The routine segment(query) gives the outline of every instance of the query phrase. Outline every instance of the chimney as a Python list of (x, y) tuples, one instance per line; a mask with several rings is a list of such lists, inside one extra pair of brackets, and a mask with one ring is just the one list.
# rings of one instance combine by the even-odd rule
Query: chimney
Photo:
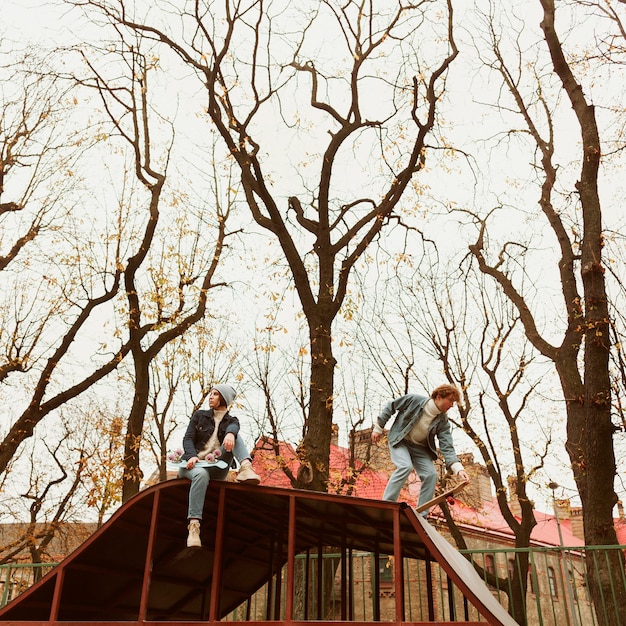
[(565, 521), (570, 520), (571, 516), (571, 508), (569, 499), (555, 499), (554, 504), (558, 517), (560, 521)]
[(623, 521), (625, 516), (624, 515), (624, 508), (623, 504), (621, 500), (618, 500), (617, 504), (618, 514), (618, 520)]
[(508, 504), (511, 511), (515, 516), (521, 517), (521, 509), (518, 498), (517, 493), (517, 478), (514, 476), (508, 476), (507, 480), (509, 495), (509, 500)]
[(466, 489), (458, 494), (458, 498), (470, 506), (476, 508), (480, 508), (485, 503), (489, 503), (493, 502), (494, 498), (491, 487), (491, 483), (488, 471), (486, 467), (474, 461), (474, 455), (471, 453), (461, 453), (458, 456), (470, 478), (470, 484)]
[(469, 452), (470, 453), (462, 453), (458, 454), (458, 457), (462, 464), (467, 468), (467, 466), (475, 464), (474, 463), (474, 457), (473, 453)]
[(337, 424), (333, 423), (331, 427), (331, 440), (330, 442), (332, 446), (338, 446), (338, 444), (339, 426)]
[(585, 540), (584, 533), (583, 517), (582, 512), (582, 507), (570, 507), (570, 514), (571, 528), (572, 534), (583, 541)]
[(385, 472), (390, 475), (395, 470), (395, 466), (392, 462), (390, 457), (388, 444), (386, 437), (377, 444), (373, 443), (371, 437), (373, 428), (369, 427), (361, 430), (350, 432), (350, 445), (354, 447), (354, 457), (364, 463), (368, 463), (372, 470)]

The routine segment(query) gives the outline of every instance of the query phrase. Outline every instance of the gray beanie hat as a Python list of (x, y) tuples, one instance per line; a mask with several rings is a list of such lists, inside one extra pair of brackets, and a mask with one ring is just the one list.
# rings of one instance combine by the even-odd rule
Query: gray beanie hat
[(229, 407), (234, 401), (237, 395), (235, 390), (231, 385), (224, 384), (213, 385), (212, 389), (217, 390), (220, 394), (224, 400), (226, 407)]

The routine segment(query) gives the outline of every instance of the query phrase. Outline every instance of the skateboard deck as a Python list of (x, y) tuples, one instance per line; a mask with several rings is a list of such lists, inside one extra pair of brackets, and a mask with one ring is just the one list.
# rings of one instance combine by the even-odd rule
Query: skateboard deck
[[(197, 467), (206, 467), (211, 468), (213, 467), (222, 470), (228, 468), (228, 463), (222, 459), (212, 462), (208, 462), (203, 460), (199, 460), (195, 463)], [(175, 463), (167, 462), (167, 466), (173, 469), (177, 469), (180, 467), (185, 467), (188, 461), (181, 461)]]
[[(228, 452), (223, 454), (220, 458), (212, 462), (202, 460), (196, 461), (196, 467), (204, 467), (208, 469), (212, 480), (224, 480), (227, 478), (233, 458), (232, 452)], [(175, 463), (168, 463), (168, 466), (174, 469), (178, 470), (178, 468), (186, 466), (187, 461), (182, 461)]]
[(465, 481), (455, 485), (439, 494), (430, 500), (420, 505), (414, 509), (416, 513), (420, 513), (430, 508), (435, 505), (439, 504), (445, 500), (452, 499), (454, 495), (466, 488), (469, 482)]

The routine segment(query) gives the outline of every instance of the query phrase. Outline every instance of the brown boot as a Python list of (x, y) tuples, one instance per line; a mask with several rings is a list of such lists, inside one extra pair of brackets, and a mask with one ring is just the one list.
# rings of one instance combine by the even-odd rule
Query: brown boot
[(247, 460), (242, 461), (236, 480), (243, 483), (244, 482), (248, 484), (259, 484), (261, 480), (260, 476), (253, 470), (250, 460), (246, 459)]
[(188, 528), (187, 547), (201, 547), (200, 530), (200, 521), (194, 519), (189, 522)]

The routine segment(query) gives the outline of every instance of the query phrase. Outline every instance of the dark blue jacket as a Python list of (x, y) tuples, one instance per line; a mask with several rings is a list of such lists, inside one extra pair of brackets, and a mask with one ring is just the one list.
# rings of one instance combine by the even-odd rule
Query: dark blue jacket
[[(181, 460), (188, 460), (194, 456), (198, 456), (198, 452), (204, 448), (213, 434), (215, 427), (215, 422), (213, 418), (214, 412), (212, 408), (208, 410), (198, 410), (192, 415), (183, 439), (183, 443), (184, 453)], [(233, 433), (237, 438), (240, 428), (240, 424), (238, 418), (227, 412), (219, 423), (218, 430), (218, 440), (221, 445), (227, 433)]]

